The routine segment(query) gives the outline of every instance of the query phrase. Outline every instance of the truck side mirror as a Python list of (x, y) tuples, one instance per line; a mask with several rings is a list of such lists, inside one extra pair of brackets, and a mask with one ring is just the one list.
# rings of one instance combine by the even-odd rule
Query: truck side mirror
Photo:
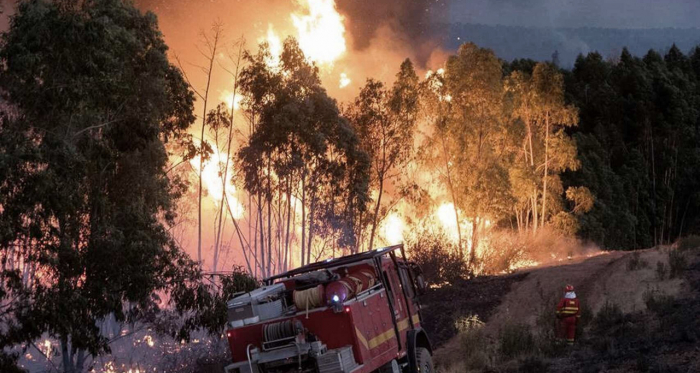
[(412, 276), (414, 280), (414, 284), (418, 295), (423, 295), (427, 288), (427, 284), (424, 277), (422, 270), (418, 264), (412, 262), (410, 265), (410, 269), (412, 273)]
[(415, 281), (417, 292), (419, 295), (423, 295), (427, 289), (427, 285), (425, 281), (422, 272), (415, 277)]

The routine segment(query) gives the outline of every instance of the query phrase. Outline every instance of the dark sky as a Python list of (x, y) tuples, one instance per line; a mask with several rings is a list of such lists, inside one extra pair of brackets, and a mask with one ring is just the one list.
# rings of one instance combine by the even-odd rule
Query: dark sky
[(668, 27), (685, 28), (700, 27), (700, 0), (462, 0), (452, 0), (449, 4), (449, 20), (453, 22), (476, 23), (495, 25), (552, 27), (594, 27), (617, 28), (661, 28)]

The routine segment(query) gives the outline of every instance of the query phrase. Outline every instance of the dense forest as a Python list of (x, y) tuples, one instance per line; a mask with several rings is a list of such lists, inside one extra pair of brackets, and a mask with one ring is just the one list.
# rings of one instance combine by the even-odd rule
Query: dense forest
[(596, 204), (590, 213), (580, 218), (581, 224), (580, 237), (593, 240), (604, 247), (614, 249), (632, 249), (672, 242), (679, 237), (698, 232), (700, 213), (700, 64), (700, 48), (695, 48), (690, 55), (685, 55), (674, 45), (664, 56), (652, 50), (641, 58), (633, 56), (625, 49), (615, 61), (605, 61), (598, 52), (579, 57), (572, 71), (566, 73), (567, 99), (580, 109), (580, 124), (572, 133), (577, 143), (579, 156), (582, 166), (579, 171), (565, 175), (567, 183), (587, 186), (596, 197)]
[[(112, 341), (122, 336), (109, 334), (100, 324), (108, 319), (120, 325), (142, 323), (180, 342), (199, 329), (219, 336), (225, 322), (225, 299), (235, 292), (256, 286), (256, 279), (319, 260), (406, 240), (410, 256), (449, 254), (446, 262), (461, 278), (510, 270), (527, 259), (539, 236), (554, 236), (593, 242), (606, 249), (634, 249), (675, 242), (677, 238), (700, 230), (700, 47), (685, 55), (674, 45), (664, 56), (652, 50), (640, 58), (623, 49), (619, 58), (606, 59), (597, 53), (580, 56), (570, 71), (552, 62), (522, 59), (506, 62), (492, 50), (470, 43), (461, 44), (440, 69), (422, 74), (408, 58), (398, 67), (394, 82), (367, 79), (352, 102), (338, 103), (324, 88), (317, 63), (308, 59), (298, 41), (290, 36), (276, 51), (264, 42), (247, 51), (237, 43), (239, 53), (228, 68), (233, 81), (231, 105), (215, 102), (208, 92), (192, 86), (180, 66), (172, 62), (155, 16), (120, 0), (54, 1), (21, 1), (0, 46), (0, 255), (2, 259), (0, 277), (0, 370), (17, 371), (18, 350), (46, 334), (58, 341), (64, 372), (83, 372), (96, 357), (110, 353)], [(203, 259), (201, 243), (202, 166), (214, 157), (219, 164), (214, 174), (222, 182), (218, 207), (215, 258), (231, 247), (240, 252), (240, 266), (213, 280)], [(199, 257), (190, 259), (173, 233), (186, 204), (199, 200)], [(208, 73), (214, 68), (220, 34), (214, 27), (203, 54), (208, 57)], [(223, 244), (225, 225), (232, 227), (230, 242)], [(195, 115), (195, 101), (203, 100), (202, 116)], [(546, 245), (539, 254), (557, 257)], [(245, 198), (231, 194), (234, 186)]]

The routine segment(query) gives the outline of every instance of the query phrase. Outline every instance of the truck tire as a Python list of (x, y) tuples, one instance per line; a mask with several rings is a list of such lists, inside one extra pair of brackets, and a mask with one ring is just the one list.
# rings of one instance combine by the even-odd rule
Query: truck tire
[(431, 354), (427, 349), (423, 347), (419, 347), (416, 351), (416, 364), (418, 373), (434, 373), (434, 368)]

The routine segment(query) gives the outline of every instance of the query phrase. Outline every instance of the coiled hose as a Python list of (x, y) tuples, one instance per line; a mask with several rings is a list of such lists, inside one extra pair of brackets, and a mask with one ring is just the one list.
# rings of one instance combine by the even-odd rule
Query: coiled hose
[(306, 310), (306, 316), (308, 319), (308, 310), (311, 309), (322, 306), (323, 305), (324, 289), (323, 285), (318, 285), (316, 287), (304, 290), (295, 290), (293, 294), (293, 298), (295, 306), (299, 310)]
[(296, 331), (295, 326), (292, 320), (285, 320), (285, 321), (274, 323), (264, 325), (263, 330), (263, 336), (265, 341), (269, 342), (296, 336)]

